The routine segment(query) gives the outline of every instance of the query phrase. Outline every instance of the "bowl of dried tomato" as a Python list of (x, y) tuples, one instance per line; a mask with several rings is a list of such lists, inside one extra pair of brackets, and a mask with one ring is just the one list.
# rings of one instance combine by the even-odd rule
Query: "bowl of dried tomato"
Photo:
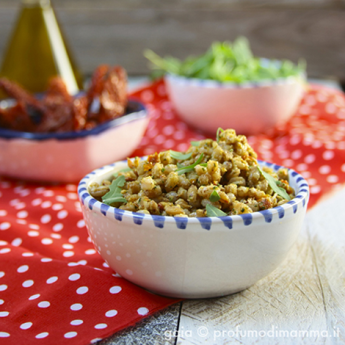
[(22, 179), (46, 182), (76, 182), (88, 172), (96, 168), (128, 156), (138, 145), (144, 133), (148, 123), (149, 117), (145, 106), (139, 102), (127, 98), (126, 72), (119, 66), (112, 67), (103, 65), (95, 69), (89, 89), (74, 96), (68, 94), (66, 87), (62, 80), (58, 77), (52, 79), (45, 94), (37, 96), (32, 95), (18, 85), (4, 78), (0, 79), (0, 89), (6, 93), (11, 98), (0, 101), (0, 175)]

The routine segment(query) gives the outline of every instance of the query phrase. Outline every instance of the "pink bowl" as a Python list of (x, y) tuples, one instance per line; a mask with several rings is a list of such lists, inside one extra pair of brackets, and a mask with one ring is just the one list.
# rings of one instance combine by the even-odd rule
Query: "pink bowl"
[[(46, 182), (77, 182), (90, 171), (102, 166), (127, 157), (139, 144), (148, 124), (149, 118), (146, 108), (139, 102), (130, 101), (127, 114), (108, 122), (102, 124), (92, 129), (75, 132), (55, 133), (33, 133), (14, 131), (0, 128), (0, 175), (5, 175), (11, 177), (28, 180), (36, 180)], [(0, 106), (6, 106), (6, 101), (1, 101)]]

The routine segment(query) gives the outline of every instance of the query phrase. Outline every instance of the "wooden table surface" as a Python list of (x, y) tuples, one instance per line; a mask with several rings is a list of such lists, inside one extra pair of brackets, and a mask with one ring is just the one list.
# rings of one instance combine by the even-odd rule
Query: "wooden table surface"
[[(234, 344), (345, 344), (345, 339), (345, 187), (326, 196), (307, 213), (303, 227), (297, 240), (284, 262), (272, 273), (244, 291), (224, 297), (210, 299), (188, 300), (178, 303), (143, 320), (135, 326), (126, 329), (105, 340), (99, 342), (99, 345), (138, 344), (142, 345), (161, 344), (169, 345)], [(145, 80), (132, 79), (130, 85), (135, 88)], [(339, 88), (334, 83), (314, 80), (315, 82), (332, 87)]]

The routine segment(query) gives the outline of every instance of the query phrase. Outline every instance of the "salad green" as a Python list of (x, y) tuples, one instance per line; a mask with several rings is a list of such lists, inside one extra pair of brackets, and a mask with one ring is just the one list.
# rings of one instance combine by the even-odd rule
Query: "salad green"
[(233, 43), (229, 42), (214, 42), (208, 50), (202, 55), (195, 57), (190, 56), (183, 61), (173, 57), (169, 56), (162, 58), (151, 50), (145, 50), (144, 55), (151, 63), (154, 77), (160, 77), (167, 73), (170, 74), (184, 76), (190, 78), (208, 79), (223, 82), (241, 83), (250, 81), (273, 80), (290, 76), (299, 76), (305, 72), (305, 61), (300, 61), (297, 65), (288, 60), (271, 60), (259, 58), (254, 56), (251, 50), (248, 40), (243, 37), (239, 37)]

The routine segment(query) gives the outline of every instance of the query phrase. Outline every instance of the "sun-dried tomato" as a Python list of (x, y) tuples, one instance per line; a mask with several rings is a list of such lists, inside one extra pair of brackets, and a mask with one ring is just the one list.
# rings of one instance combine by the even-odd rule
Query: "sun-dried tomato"
[(69, 93), (63, 80), (61, 77), (54, 77), (49, 83), (48, 89), (43, 98), (37, 99), (31, 94), (14, 82), (10, 81), (5, 78), (0, 78), (0, 90), (2, 90), (10, 97), (14, 98), (17, 102), (14, 106), (4, 109), (0, 108), (0, 127), (22, 131), (37, 132), (57, 132), (85, 130), (91, 129), (99, 124), (116, 118), (124, 114), (127, 106), (127, 78), (126, 71), (120, 66), (111, 67), (107, 65), (102, 65), (97, 68), (93, 74), (90, 86), (85, 95), (76, 97), (72, 97)]
[(89, 105), (88, 112), (88, 116), (89, 120), (97, 118), (99, 123), (110, 120), (123, 115), (127, 104), (127, 75), (125, 70), (120, 66), (111, 67), (106, 65), (102, 65), (98, 67), (93, 75), (90, 88), (88, 94)]
[(17, 101), (14, 105), (0, 110), (0, 126), (4, 128), (21, 131), (26, 131), (31, 132), (35, 131), (36, 124), (40, 122), (43, 116), (44, 110), (38, 100), (20, 86), (17, 84), (5, 78), (0, 78), (0, 89), (4, 91), (8, 96), (13, 98)]
[(80, 96), (82, 97), (78, 97), (73, 100), (73, 108), (74, 124), (74, 128), (72, 128), (76, 131), (84, 129), (86, 129), (87, 121), (87, 109), (88, 101), (86, 96)]
[(21, 101), (13, 106), (4, 109), (0, 109), (0, 127), (13, 130), (31, 132), (35, 131), (35, 124), (31, 118), (27, 113), (24, 105)]
[(37, 132), (53, 132), (72, 131), (74, 128), (73, 103), (73, 98), (68, 92), (65, 84), (63, 80), (59, 77), (55, 77), (50, 80), (49, 84), (48, 89), (42, 101), (42, 104), (44, 108), (44, 113), (43, 118), (41, 122), (37, 127)]

